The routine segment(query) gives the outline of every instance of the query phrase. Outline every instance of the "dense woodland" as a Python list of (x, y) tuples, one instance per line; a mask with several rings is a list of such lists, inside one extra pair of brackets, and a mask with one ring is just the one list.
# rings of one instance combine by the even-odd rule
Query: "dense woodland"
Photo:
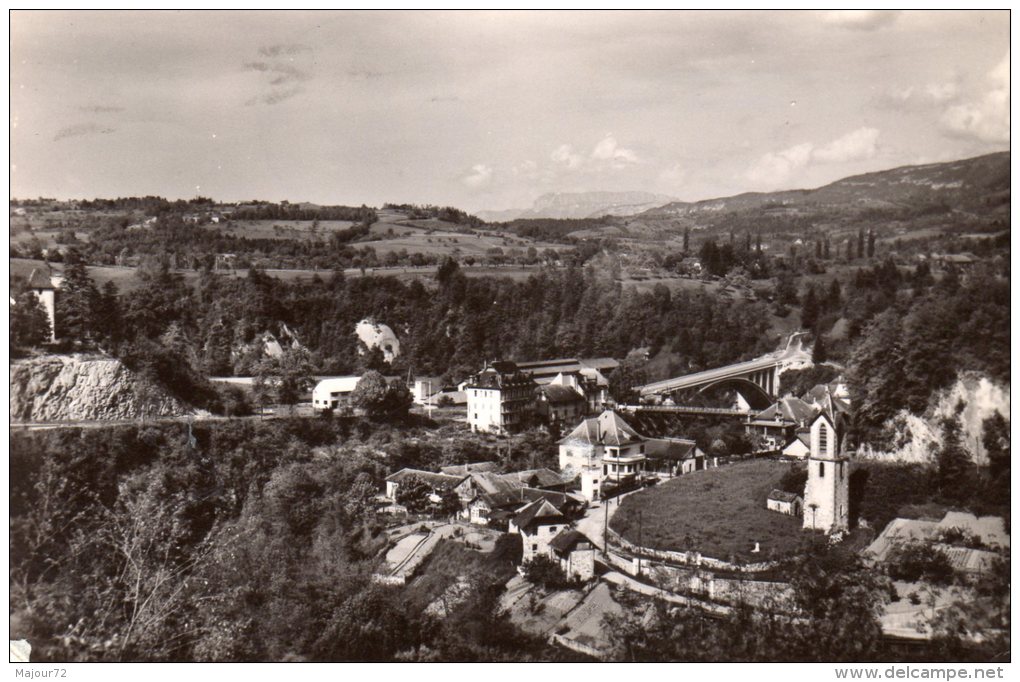
[(511, 470), (554, 462), (548, 442), (534, 434), (496, 445), (493, 439), (466, 436), (458, 429), (383, 426), (362, 420), (298, 419), (197, 424), (190, 433), (185, 424), (15, 433), (11, 443), (11, 623), (33, 643), (33, 660), (207, 660), (232, 661), (327, 660), (496, 660), (555, 659), (563, 654), (517, 632), (494, 608), (520, 545), (509, 540), (486, 556), (459, 547), (459, 561), (449, 581), (472, 566), (473, 597), (442, 623), (420, 613), (430, 598), (416, 587), (382, 587), (369, 581), (387, 541), (372, 501), (385, 474), (402, 466), (433, 467), (487, 456)]

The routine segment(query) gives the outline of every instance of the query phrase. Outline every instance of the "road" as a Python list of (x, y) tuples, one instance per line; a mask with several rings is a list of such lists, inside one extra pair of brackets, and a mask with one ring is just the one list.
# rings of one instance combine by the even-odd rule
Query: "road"
[(604, 530), (605, 526), (618, 509), (622, 499), (636, 491), (631, 491), (613, 499), (605, 500), (597, 507), (591, 507), (586, 510), (584, 517), (577, 522), (576, 529), (590, 539), (600, 550), (605, 551), (604, 540)]

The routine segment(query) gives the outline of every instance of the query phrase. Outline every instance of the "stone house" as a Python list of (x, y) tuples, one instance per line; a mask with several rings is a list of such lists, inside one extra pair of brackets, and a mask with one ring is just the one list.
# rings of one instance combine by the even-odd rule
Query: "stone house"
[(569, 519), (547, 500), (543, 498), (528, 504), (517, 512), (515, 516), (510, 520), (508, 528), (511, 534), (516, 533), (521, 535), (523, 551), (522, 560), (524, 564), (539, 555), (553, 557), (549, 544), (552, 539), (569, 524)]
[(767, 509), (792, 516), (801, 516), (803, 509), (803, 500), (801, 496), (797, 494), (775, 489), (768, 495), (767, 502)]
[(555, 558), (559, 560), (561, 568), (568, 578), (574, 578), (584, 581), (592, 579), (595, 574), (595, 548), (592, 542), (584, 535), (575, 529), (568, 529), (562, 531), (549, 542), (549, 546)]

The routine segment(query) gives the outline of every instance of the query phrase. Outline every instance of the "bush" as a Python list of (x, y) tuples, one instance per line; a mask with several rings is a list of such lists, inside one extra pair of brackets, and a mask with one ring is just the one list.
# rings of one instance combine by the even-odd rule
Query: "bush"
[(937, 584), (947, 585), (953, 580), (954, 572), (951, 562), (944, 551), (929, 542), (912, 542), (904, 545), (897, 550), (889, 564), (889, 575), (894, 579), (912, 582), (923, 580)]
[(538, 555), (523, 565), (525, 578), (530, 582), (547, 589), (559, 589), (569, 587), (572, 583), (567, 579), (558, 562), (544, 555)]

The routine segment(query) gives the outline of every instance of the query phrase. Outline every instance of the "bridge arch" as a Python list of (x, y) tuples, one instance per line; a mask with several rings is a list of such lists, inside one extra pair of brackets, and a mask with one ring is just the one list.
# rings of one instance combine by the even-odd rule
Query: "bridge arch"
[(733, 388), (743, 397), (753, 410), (760, 411), (765, 409), (772, 405), (774, 401), (767, 391), (756, 383), (746, 378), (738, 377), (732, 377), (706, 384), (698, 388), (698, 394), (717, 388)]

